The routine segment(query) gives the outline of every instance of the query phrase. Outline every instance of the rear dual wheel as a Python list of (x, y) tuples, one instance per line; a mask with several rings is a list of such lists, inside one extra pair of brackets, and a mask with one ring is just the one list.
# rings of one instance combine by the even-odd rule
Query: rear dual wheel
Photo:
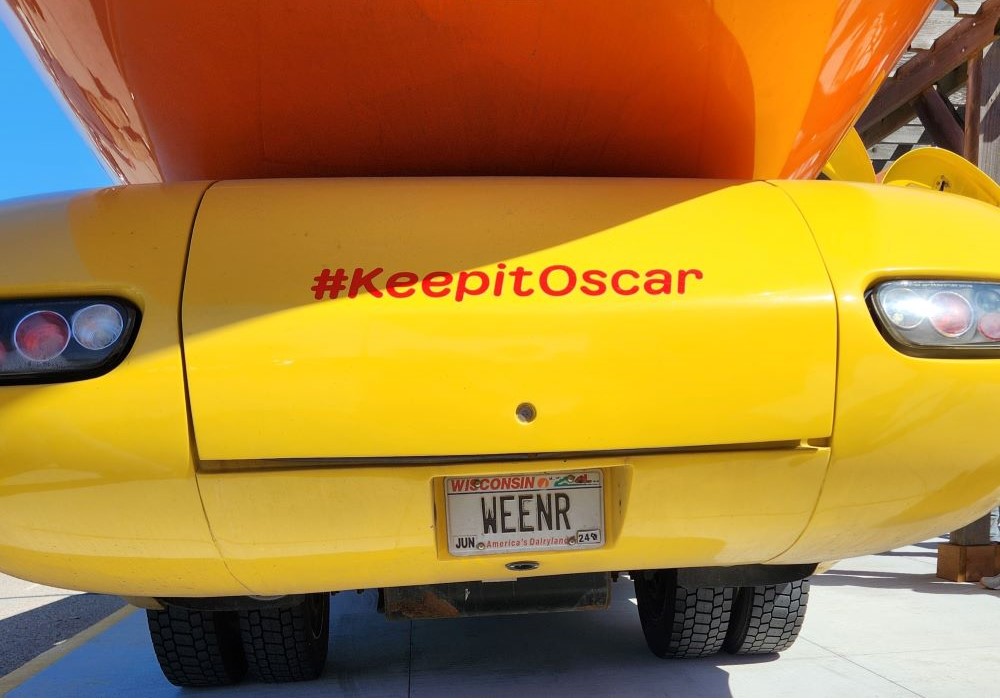
[(242, 643), (250, 674), (261, 681), (271, 683), (295, 682), (315, 679), (321, 674), (327, 657), (329, 632), (329, 594), (309, 594), (300, 605), (241, 611), (239, 620)]
[(738, 588), (726, 587), (686, 588), (677, 584), (677, 570), (640, 571), (633, 575), (641, 624), (649, 649), (660, 658), (697, 658), (711, 655), (721, 650), (736, 654), (768, 654), (786, 650), (795, 641), (803, 623), (808, 600), (809, 582), (805, 580), (776, 585)]
[(172, 684), (183, 687), (206, 687), (238, 683), (247, 673), (262, 681), (272, 683), (312, 680), (321, 674), (326, 660), (329, 634), (329, 593), (309, 594), (300, 602), (292, 605), (235, 611), (209, 611), (170, 606), (160, 611), (146, 611), (153, 648), (164, 676)]
[(166, 679), (174, 685), (184, 687), (203, 687), (227, 685), (239, 682), (246, 675), (247, 665), (241, 646), (237, 614), (233, 612), (202, 611), (170, 606), (163, 610), (147, 610), (147, 620), (152, 644), (157, 660)]
[(634, 578), (640, 621), (649, 649), (660, 658), (694, 658), (708, 656), (720, 650), (726, 638), (734, 595), (733, 588), (701, 588), (687, 589), (677, 584), (677, 570), (638, 571)]
[(788, 649), (795, 641), (803, 624), (808, 600), (810, 583), (807, 578), (789, 583), (767, 586), (746, 587), (739, 589), (724, 646), (725, 651), (739, 655), (776, 653)]

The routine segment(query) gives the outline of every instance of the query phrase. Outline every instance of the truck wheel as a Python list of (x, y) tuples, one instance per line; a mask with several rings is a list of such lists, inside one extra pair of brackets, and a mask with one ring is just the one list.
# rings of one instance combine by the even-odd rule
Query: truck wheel
[(664, 658), (696, 658), (712, 655), (721, 648), (726, 637), (735, 589), (725, 587), (688, 589), (677, 585), (677, 570), (639, 571), (633, 576), (641, 625), (649, 648), (657, 656)]
[(170, 683), (182, 687), (201, 687), (233, 684), (239, 682), (246, 674), (246, 663), (241, 644), (237, 615), (233, 613), (193, 610), (171, 606), (163, 610), (147, 610), (147, 620), (154, 652), (163, 674)]
[(328, 650), (330, 593), (308, 594), (301, 602), (283, 607), (270, 607), (241, 611), (239, 615), (240, 634), (250, 673), (261, 681), (275, 683), (303, 681), (317, 678), (323, 670)]
[(795, 642), (803, 623), (807, 607), (810, 583), (807, 578), (789, 583), (774, 585), (740, 588), (737, 596), (724, 648), (727, 652), (735, 654), (769, 654), (786, 650)]

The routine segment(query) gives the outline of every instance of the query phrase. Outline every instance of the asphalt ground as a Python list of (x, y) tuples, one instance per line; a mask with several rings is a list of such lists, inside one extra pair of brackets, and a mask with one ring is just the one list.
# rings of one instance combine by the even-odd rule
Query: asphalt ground
[(5, 676), (39, 655), (58, 646), (123, 606), (125, 602), (116, 597), (81, 593), (43, 586), (0, 574), (0, 677)]
[(15, 672), (17, 684), (0, 677), (0, 694), (7, 680), (8, 697), (407, 697), (586, 697), (599, 696), (764, 697), (997, 697), (1000, 686), (1000, 592), (935, 578), (936, 540), (885, 553), (843, 561), (830, 572), (813, 577), (809, 610), (799, 641), (786, 653), (752, 657), (717, 656), (698, 660), (658, 660), (646, 650), (628, 580), (615, 585), (613, 602), (609, 611), (389, 623), (375, 611), (376, 592), (338, 594), (332, 601), (330, 658), (322, 678), (306, 684), (270, 685), (249, 682), (234, 687), (199, 691), (176, 689), (162, 678), (149, 645), (143, 612), (124, 610), (84, 635), (82, 644), (70, 639), (66, 654), (30, 670)]

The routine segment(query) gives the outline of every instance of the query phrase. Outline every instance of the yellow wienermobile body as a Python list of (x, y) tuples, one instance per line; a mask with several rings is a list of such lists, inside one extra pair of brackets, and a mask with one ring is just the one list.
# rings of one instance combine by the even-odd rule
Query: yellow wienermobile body
[(325, 662), (329, 592), (378, 587), (392, 617), (602, 607), (613, 575), (631, 573), (649, 646), (660, 656), (774, 652), (795, 641), (816, 564), (913, 542), (969, 522), (1000, 499), (1000, 452), (989, 422), (1000, 410), (1000, 224), (995, 185), (948, 161), (957, 194), (932, 191), (937, 160), (903, 164), (890, 184), (812, 181), (826, 161), (833, 177), (852, 170), (849, 147), (829, 157), (930, 8), (912, 0), (792, 2), (431, 2), (271, 4), (100, 1), (72, 3), (8, 0), (47, 69), (112, 169), (133, 185), (7, 204), (0, 216), (0, 569), (45, 584), (122, 595), (148, 607), (154, 649), (168, 679), (182, 686), (236, 682), (248, 668), (265, 681), (315, 677)]

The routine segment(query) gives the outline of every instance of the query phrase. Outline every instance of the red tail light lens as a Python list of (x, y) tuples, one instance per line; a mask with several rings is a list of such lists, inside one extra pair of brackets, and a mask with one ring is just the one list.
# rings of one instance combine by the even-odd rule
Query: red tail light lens
[(965, 334), (973, 327), (973, 310), (971, 305), (960, 293), (949, 291), (935, 293), (929, 300), (929, 320), (933, 328), (944, 337), (951, 338), (957, 338)]
[(1000, 341), (1000, 313), (994, 312), (983, 315), (979, 322), (979, 332), (986, 338), (993, 341)]
[(876, 322), (886, 339), (902, 352), (916, 356), (937, 357), (973, 356), (992, 357), (1000, 356), (1000, 283), (935, 280), (899, 280), (877, 284), (867, 295), (869, 306)]
[(43, 300), (0, 301), (0, 384), (54, 383), (95, 377), (110, 371), (124, 358), (131, 346), (138, 328), (139, 318), (138, 310), (130, 303), (115, 299)]
[(67, 347), (70, 337), (70, 327), (65, 318), (53, 311), (43, 310), (30, 313), (18, 322), (14, 332), (14, 344), (19, 354), (30, 362), (47, 362), (60, 356)]

